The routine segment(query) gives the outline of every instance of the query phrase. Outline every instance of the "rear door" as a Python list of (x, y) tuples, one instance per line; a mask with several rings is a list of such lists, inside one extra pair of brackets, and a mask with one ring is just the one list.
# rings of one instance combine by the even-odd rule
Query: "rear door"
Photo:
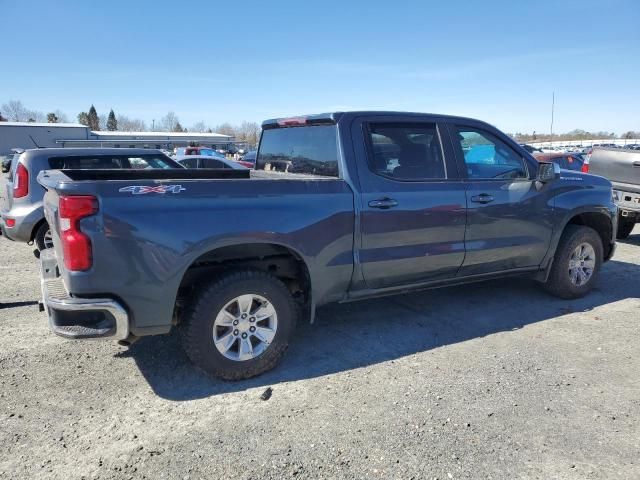
[(550, 189), (538, 188), (535, 181), (538, 165), (525, 159), (522, 152), (513, 147), (496, 132), (471, 124), (449, 124), (449, 132), (460, 170), (465, 178), (467, 207), (467, 225), (465, 239), (466, 256), (460, 272), (462, 276), (539, 266), (547, 251), (551, 240), (553, 207)]
[(351, 126), (361, 192), (360, 199), (360, 241), (358, 256), (364, 279), (368, 288), (381, 288), (454, 277), (464, 260), (464, 239), (466, 208), (464, 185), (459, 179), (451, 150), (441, 140), (441, 128), (433, 118), (418, 116), (394, 116), (357, 117)]

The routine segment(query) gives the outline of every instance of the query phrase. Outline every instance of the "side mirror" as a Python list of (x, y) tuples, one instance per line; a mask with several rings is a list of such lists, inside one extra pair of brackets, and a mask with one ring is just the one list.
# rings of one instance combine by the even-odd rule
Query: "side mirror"
[(542, 183), (547, 183), (560, 178), (560, 168), (558, 164), (553, 162), (541, 162), (540, 161), (536, 180)]

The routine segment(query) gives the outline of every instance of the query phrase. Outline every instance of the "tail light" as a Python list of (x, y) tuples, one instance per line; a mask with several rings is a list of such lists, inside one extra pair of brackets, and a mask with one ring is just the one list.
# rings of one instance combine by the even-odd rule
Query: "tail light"
[(92, 249), (91, 242), (88, 236), (83, 233), (80, 228), (80, 219), (96, 214), (98, 210), (98, 204), (97, 199), (93, 196), (60, 196), (58, 215), (59, 213), (60, 236), (63, 250), (65, 267), (71, 271), (85, 271), (92, 267)]
[(29, 174), (26, 168), (22, 163), (18, 163), (14, 177), (13, 190), (13, 198), (19, 198), (27, 196), (29, 188)]
[(585, 173), (589, 173), (589, 164), (585, 162), (583, 164), (581, 168), (581, 172)]
[(5, 218), (5, 224), (8, 228), (12, 228), (16, 226), (15, 225), (16, 222), (14, 218)]

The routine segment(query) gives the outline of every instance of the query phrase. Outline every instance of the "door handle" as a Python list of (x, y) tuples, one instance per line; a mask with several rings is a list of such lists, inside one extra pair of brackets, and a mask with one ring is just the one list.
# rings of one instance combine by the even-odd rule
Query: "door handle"
[(479, 194), (481, 195), (473, 196), (471, 197), (471, 201), (476, 203), (480, 203), (484, 204), (492, 202), (494, 199), (494, 197), (488, 194)]
[(369, 207), (373, 208), (386, 209), (387, 209), (398, 206), (398, 202), (396, 200), (389, 198), (383, 198), (381, 199), (373, 200), (368, 203)]
[(640, 167), (640, 161), (634, 161), (633, 164), (634, 167)]

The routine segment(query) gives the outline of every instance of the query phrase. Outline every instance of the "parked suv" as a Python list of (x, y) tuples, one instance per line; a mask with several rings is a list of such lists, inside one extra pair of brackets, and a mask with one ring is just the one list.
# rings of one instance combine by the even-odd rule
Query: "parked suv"
[(0, 226), (3, 235), (12, 240), (23, 242), (34, 242), (40, 250), (51, 247), (51, 234), (43, 212), (42, 202), (45, 191), (36, 180), (38, 173), (43, 170), (54, 169), (91, 169), (155, 169), (182, 168), (179, 164), (160, 152), (148, 149), (60, 148), (28, 149), (12, 162), (6, 186), (5, 202), (0, 211)]

